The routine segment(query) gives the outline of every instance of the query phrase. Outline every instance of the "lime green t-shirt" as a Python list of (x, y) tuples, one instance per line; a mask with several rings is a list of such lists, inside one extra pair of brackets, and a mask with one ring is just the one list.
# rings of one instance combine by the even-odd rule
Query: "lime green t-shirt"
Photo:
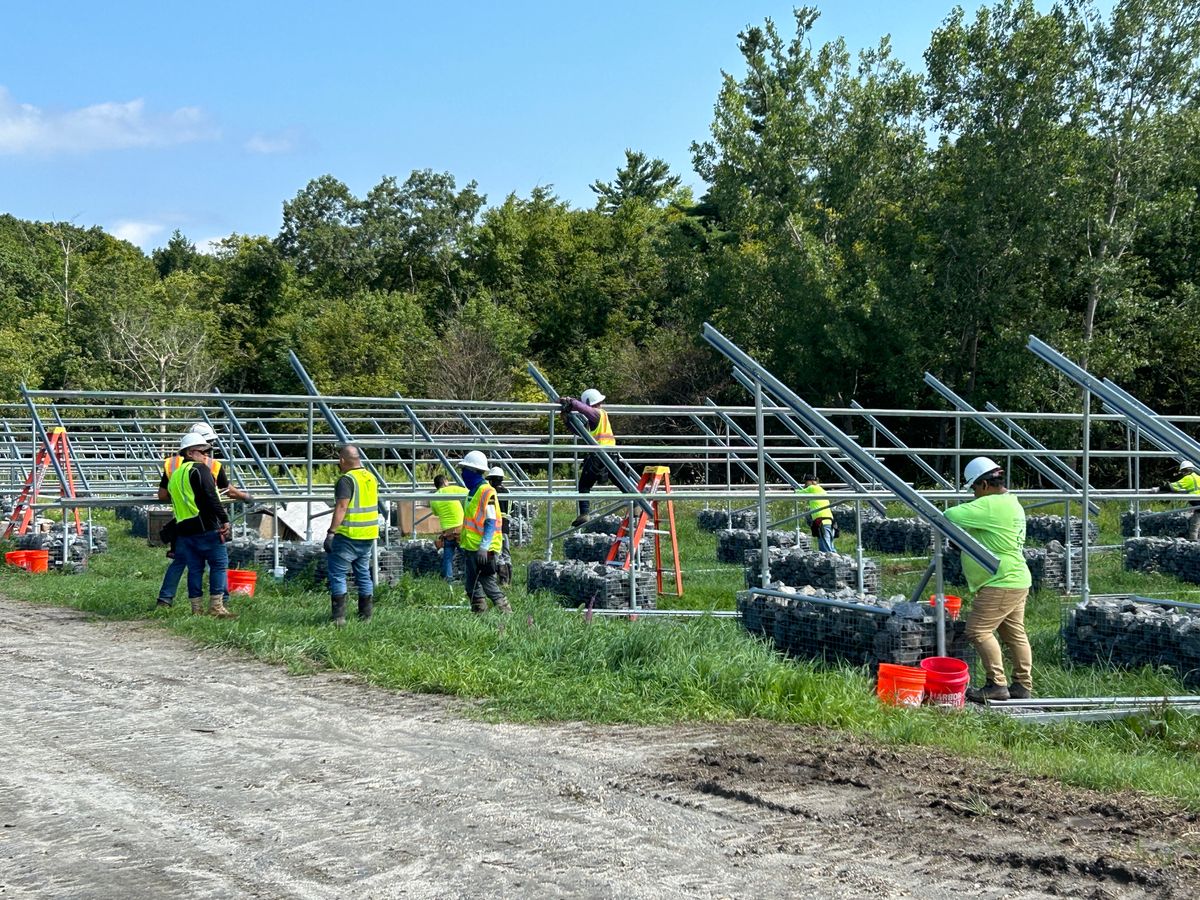
[(440, 495), (447, 495), (457, 498), (452, 500), (436, 500), (429, 503), (434, 514), (439, 520), (440, 527), (444, 530), (461, 527), (464, 520), (464, 510), (462, 500), (467, 494), (467, 488), (456, 485), (446, 485), (435, 492)]
[(992, 575), (965, 552), (962, 556), (962, 567), (972, 594), (984, 587), (1018, 589), (1031, 587), (1031, 575), (1022, 553), (1026, 535), (1026, 522), (1024, 510), (1016, 496), (1008, 492), (983, 496), (945, 511), (945, 518), (961, 527), (999, 558), (1000, 564), (996, 574)]
[[(829, 520), (832, 521), (834, 517), (831, 511), (829, 502), (825, 500), (812, 500), (808, 502), (808, 508), (813, 521)], [(826, 494), (825, 490), (818, 484), (814, 484), (800, 489), (795, 490), (797, 494)]]

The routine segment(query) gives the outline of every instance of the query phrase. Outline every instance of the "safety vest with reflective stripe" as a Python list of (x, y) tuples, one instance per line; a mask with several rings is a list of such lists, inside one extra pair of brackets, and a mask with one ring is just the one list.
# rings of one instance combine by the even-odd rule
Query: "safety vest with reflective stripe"
[(378, 490), (376, 478), (364, 468), (356, 468), (344, 473), (352, 478), (355, 488), (345, 516), (336, 533), (355, 540), (373, 540), (378, 538), (379, 532)]
[(455, 499), (449, 500), (435, 500), (430, 502), (431, 509), (438, 518), (440, 526), (444, 530), (462, 527), (464, 515), (463, 504), (461, 498), (466, 496), (467, 488), (457, 485), (447, 485), (435, 491), (439, 494), (451, 495)]
[(503, 547), (502, 514), (500, 510), (496, 491), (490, 484), (483, 482), (470, 497), (467, 504), (460, 540), (460, 546), (466, 553), (480, 549), (486, 524), (488, 503), (494, 507), (496, 520), (495, 532), (488, 549), (499, 553)]
[(190, 519), (198, 517), (200, 513), (196, 500), (194, 490), (190, 480), (190, 472), (195, 464), (189, 460), (176, 467), (169, 479), (167, 488), (171, 499), (174, 518), (178, 524)]
[(1195, 473), (1190, 473), (1178, 481), (1171, 484), (1171, 486), (1174, 490), (1191, 494), (1200, 494), (1200, 476)]
[(597, 443), (603, 446), (615, 446), (616, 442), (609, 417), (606, 411), (602, 409), (596, 409), (599, 415), (599, 419), (596, 426), (590, 433)]
[[(164, 472), (168, 478), (177, 470), (184, 461), (181, 456), (175, 455), (165, 460), (163, 466)], [(210, 458), (207, 464), (215, 480), (221, 470), (221, 461)]]
[[(813, 500), (808, 502), (808, 508), (813, 521), (820, 521), (824, 520), (833, 521), (834, 518), (828, 500)], [(798, 488), (797, 493), (811, 494), (826, 494), (825, 490), (819, 485), (811, 485), (799, 490)]]

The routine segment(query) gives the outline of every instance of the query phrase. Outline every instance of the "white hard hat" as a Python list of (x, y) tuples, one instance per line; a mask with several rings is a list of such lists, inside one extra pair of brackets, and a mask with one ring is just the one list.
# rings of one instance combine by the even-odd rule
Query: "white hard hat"
[(589, 406), (595, 406), (605, 401), (606, 397), (599, 391), (593, 388), (589, 388), (583, 392), (580, 399), (585, 404)]
[(208, 448), (209, 442), (204, 436), (196, 432), (189, 432), (180, 439), (179, 452), (184, 453), (189, 449), (197, 447), (203, 447)]
[(498, 466), (493, 466), (487, 473), (487, 477), (499, 477), (503, 478), (505, 474), (502, 468)]
[(211, 443), (215, 441), (217, 436), (215, 431), (209, 423), (202, 421), (194, 423), (190, 428), (190, 431), (200, 435), (207, 441)]
[(1196, 470), (1196, 465), (1190, 461), (1184, 460), (1179, 465), (1179, 471), (1190, 470)]
[(481, 472), (487, 472), (489, 465), (487, 458), (483, 452), (475, 450), (467, 453), (460, 462), (460, 467), (474, 469)]
[(999, 464), (986, 457), (978, 457), (971, 460), (964, 469), (964, 482), (963, 489), (968, 490), (982, 477), (1002, 468)]

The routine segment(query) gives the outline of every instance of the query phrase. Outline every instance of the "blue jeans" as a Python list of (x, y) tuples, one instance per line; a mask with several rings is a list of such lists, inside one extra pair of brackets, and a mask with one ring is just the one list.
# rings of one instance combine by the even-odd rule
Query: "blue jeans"
[(195, 599), (203, 596), (203, 576), (205, 564), (209, 566), (209, 592), (211, 596), (224, 595), (227, 588), (228, 557), (226, 548), (217, 531), (211, 531), (199, 535), (177, 537), (176, 542), (176, 558), (182, 557), (187, 570), (188, 599)]
[(818, 544), (818, 549), (823, 552), (835, 553), (833, 533), (834, 532), (833, 523), (827, 520), (821, 520), (813, 530), (817, 532)]
[[(164, 576), (163, 582), (158, 595), (158, 601), (172, 604), (176, 595), (179, 583), (187, 568), (186, 563), (181, 554), (177, 551), (172, 559)], [(224, 593), (225, 602), (229, 600), (229, 593), (227, 588)]]
[(351, 539), (338, 533), (333, 539), (332, 548), (327, 560), (327, 573), (332, 597), (344, 596), (347, 592), (347, 574), (352, 567), (359, 598), (371, 597), (373, 593), (371, 566), (374, 541)]
[(449, 581), (453, 581), (454, 575), (454, 559), (455, 555), (458, 551), (458, 541), (451, 538), (443, 538), (444, 543), (442, 551), (442, 569), (445, 580)]

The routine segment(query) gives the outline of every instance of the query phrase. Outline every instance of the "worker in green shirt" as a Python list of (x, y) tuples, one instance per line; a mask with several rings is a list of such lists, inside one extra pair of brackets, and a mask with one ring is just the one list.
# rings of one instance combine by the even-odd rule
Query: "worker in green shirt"
[(449, 484), (445, 475), (440, 473), (434, 477), (434, 486), (437, 494), (446, 495), (450, 498), (430, 501), (431, 510), (438, 519), (441, 532), (434, 544), (442, 551), (443, 576), (448, 581), (454, 581), (454, 559), (458, 551), (460, 536), (464, 518), (463, 498), (468, 494), (466, 488), (456, 484)]
[[(835, 523), (829, 502), (823, 499), (808, 500), (808, 517), (812, 536), (817, 539), (818, 549), (822, 552), (836, 553), (833, 542), (835, 535)], [(826, 493), (815, 474), (805, 477), (805, 488), (796, 490), (798, 494), (816, 494), (825, 495)]]
[[(964, 632), (977, 650), (986, 673), (986, 684), (981, 688), (967, 690), (967, 699), (977, 703), (992, 700), (1027, 699), (1032, 696), (1032, 653), (1024, 624), (1025, 606), (1031, 582), (1031, 575), (1022, 553), (1026, 534), (1025, 512), (1018, 499), (1004, 487), (1004, 470), (988, 457), (978, 457), (969, 462), (964, 471), (964, 488), (973, 490), (974, 500), (945, 510), (945, 517), (962, 528), (999, 558), (999, 566), (994, 576), (967, 554), (962, 555), (963, 571), (974, 599)], [(1012, 660), (1013, 676), (1011, 685), (1006, 679), (1000, 645), (994, 633), (998, 633)]]
[[(1192, 494), (1200, 494), (1200, 474), (1197, 474), (1196, 467), (1191, 461), (1182, 461), (1179, 466), (1180, 477), (1178, 481), (1164, 485), (1164, 490), (1168, 492)], [(1200, 540), (1200, 506), (1194, 501), (1190, 504), (1195, 507), (1191, 514), (1188, 531), (1188, 539), (1194, 541)]]

